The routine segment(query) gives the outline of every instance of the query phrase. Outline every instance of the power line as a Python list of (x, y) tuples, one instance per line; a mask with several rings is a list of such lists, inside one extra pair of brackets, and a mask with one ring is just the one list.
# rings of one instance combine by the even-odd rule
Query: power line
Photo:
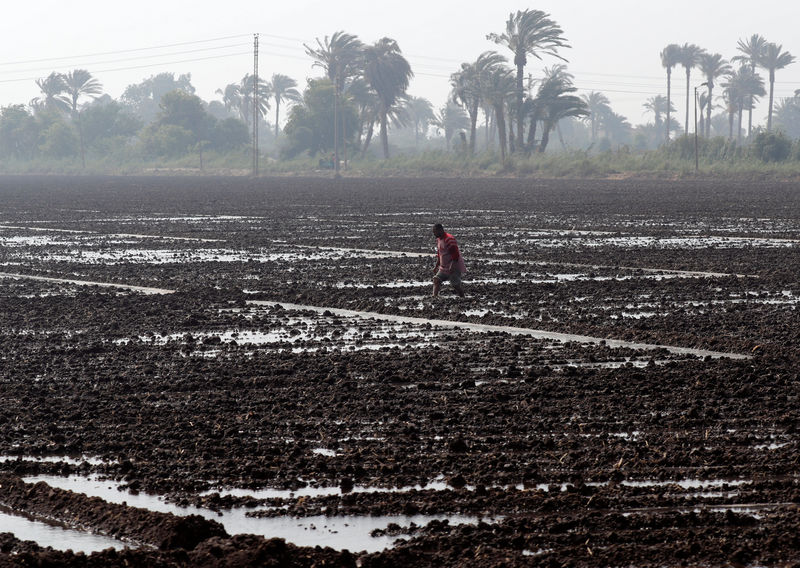
[[(135, 66), (131, 66), (97, 70), (95, 73), (110, 73), (114, 72), (149, 68), (157, 66), (174, 65), (216, 59), (220, 59), (230, 57), (240, 57), (244, 55), (251, 55), (250, 51), (219, 55), (200, 58), (187, 59), (176, 61), (153, 63)], [(0, 79), (0, 83), (9, 83), (34, 81), (40, 77), (27, 77), (29, 78)]]
[(155, 46), (103, 52), (74, 56), (66, 56), (9, 62), (0, 62), (0, 66), (8, 66), (47, 62), (51, 61), (70, 60), (128, 53), (175, 47), (226, 40), (245, 37), (250, 37), (249, 35), (241, 34), (239, 35), (229, 36), (185, 42)]
[[(109, 64), (122, 63), (128, 61), (135, 61), (182, 55), (235, 48), (241, 48), (249, 44), (244, 43), (205, 48), (158, 54), (143, 55), (141, 56), (93, 62), (90, 64), (77, 65), (81, 66), (104, 65)], [(38, 68), (34, 69), (22, 69), (13, 71), (17, 73), (31, 73), (39, 71), (51, 71), (51, 68)]]

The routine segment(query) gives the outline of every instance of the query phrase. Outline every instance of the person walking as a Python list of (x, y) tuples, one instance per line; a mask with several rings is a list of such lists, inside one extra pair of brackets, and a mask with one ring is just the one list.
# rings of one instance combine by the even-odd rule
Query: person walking
[(433, 227), (433, 234), (436, 238), (437, 246), (437, 258), (434, 270), (432, 297), (438, 297), (442, 282), (449, 281), (460, 298), (465, 296), (462, 281), (462, 276), (466, 271), (466, 267), (455, 238), (445, 231), (441, 223), (436, 223)]

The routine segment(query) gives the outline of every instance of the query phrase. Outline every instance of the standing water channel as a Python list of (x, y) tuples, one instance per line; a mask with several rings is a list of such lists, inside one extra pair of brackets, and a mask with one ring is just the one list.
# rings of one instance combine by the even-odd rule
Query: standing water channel
[[(255, 509), (236, 508), (219, 512), (192, 506), (183, 507), (168, 503), (158, 496), (141, 493), (132, 494), (122, 490), (117, 482), (82, 476), (35, 475), (22, 478), (27, 483), (44, 482), (51, 486), (103, 499), (108, 502), (182, 516), (194, 514), (221, 523), (229, 534), (254, 534), (270, 538), (281, 538), (298, 546), (325, 546), (340, 550), (375, 552), (391, 547), (398, 537), (392, 536), (371, 536), (372, 531), (386, 528), (393, 523), (403, 526), (423, 526), (434, 520), (447, 521), (452, 525), (477, 523), (479, 519), (475, 517), (456, 515), (423, 515), (401, 516), (393, 515), (371, 516), (342, 516), (330, 517), (321, 515), (298, 518), (285, 516), (260, 518), (247, 516), (247, 512)], [(71, 536), (59, 537), (58, 532), (51, 535), (43, 533), (29, 538), (42, 545), (60, 549), (70, 548), (89, 552), (113, 546), (98, 541), (97, 545), (81, 542), (69, 540)], [(125, 545), (119, 541), (98, 536), (114, 543), (118, 549)], [(275, 491), (285, 497), (296, 496), (293, 492)], [(63, 532), (95, 537), (79, 531), (66, 531), (59, 529)], [(10, 528), (8, 532), (14, 532), (18, 538), (23, 538), (17, 528)], [(320, 494), (329, 494), (333, 489), (320, 489)], [(19, 522), (20, 517), (10, 516), (12, 522)]]

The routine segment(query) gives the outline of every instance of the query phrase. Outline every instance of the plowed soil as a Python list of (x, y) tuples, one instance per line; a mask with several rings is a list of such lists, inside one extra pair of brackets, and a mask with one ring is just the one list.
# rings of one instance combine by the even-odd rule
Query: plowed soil
[[(85, 554), (57, 551), (0, 534), (0, 565), (97, 566), (800, 566), (799, 412), (800, 183), (708, 180), (497, 180), (0, 177), (0, 457), (0, 505), (9, 510), (123, 538), (138, 548)], [(381, 552), (300, 547), (267, 536), (230, 535), (214, 521), (134, 509), (20, 479), (38, 473), (102, 475), (124, 487), (215, 510), (246, 506), (252, 516), (398, 515), (385, 532), (400, 540)], [(458, 299), (446, 283), (439, 299), (429, 298), (435, 248), (430, 225), (438, 221), (457, 237), (467, 263), (466, 299)], [(598, 342), (554, 340), (497, 329), (448, 329), (437, 319), (590, 336)], [(234, 496), (227, 489), (290, 489), (339, 488), (298, 498)], [(469, 515), (475, 523), (405, 524), (405, 515)], [(334, 308), (431, 320), (396, 322), (339, 315)], [(611, 339), (665, 348), (614, 347)]]

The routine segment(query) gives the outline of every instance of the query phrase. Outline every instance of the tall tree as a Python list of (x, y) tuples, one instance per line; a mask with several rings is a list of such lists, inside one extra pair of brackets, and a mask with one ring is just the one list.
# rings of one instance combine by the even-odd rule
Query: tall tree
[(446, 147), (449, 151), (452, 138), (456, 132), (466, 130), (469, 125), (469, 117), (461, 107), (450, 100), (448, 100), (445, 106), (439, 110), (433, 122), (434, 125), (443, 132), (445, 137)]
[(610, 141), (619, 144), (624, 144), (629, 142), (631, 135), (632, 127), (624, 116), (617, 114), (612, 111), (604, 120), (604, 130), (607, 136)]
[(661, 116), (667, 114), (667, 106), (672, 103), (667, 102), (667, 98), (663, 95), (657, 95), (648, 99), (647, 99), (643, 105), (646, 114), (648, 112), (653, 112), (653, 121), (657, 131), (661, 128), (663, 124)]
[(541, 59), (543, 54), (551, 55), (565, 61), (558, 53), (558, 48), (570, 48), (563, 36), (563, 30), (544, 11), (527, 9), (510, 15), (506, 23), (506, 29), (504, 33), (500, 34), (491, 33), (487, 35), (488, 39), (511, 50), (514, 54), (514, 64), (516, 68), (516, 100), (518, 149), (524, 149), (524, 71), (528, 55)]
[(22, 104), (0, 107), (0, 155), (20, 159), (32, 159), (39, 150), (39, 143), (41, 132), (40, 124), (34, 116)]
[(545, 78), (541, 83), (534, 101), (534, 106), (540, 109), (539, 115), (543, 124), (542, 137), (538, 152), (544, 153), (548, 144), (550, 133), (556, 128), (559, 121), (568, 117), (580, 118), (588, 116), (589, 112), (584, 100), (573, 94), (577, 89), (572, 85), (573, 76), (567, 72), (564, 65), (555, 65), (549, 69), (545, 69)]
[(507, 102), (516, 96), (516, 83), (513, 71), (505, 66), (499, 64), (487, 70), (482, 87), (483, 97), (493, 110), (495, 122), (497, 127), (501, 153), (501, 160), (505, 162), (508, 138), (505, 119)]
[(119, 100), (123, 105), (131, 109), (133, 113), (146, 122), (155, 119), (160, 110), (161, 98), (167, 93), (176, 90), (180, 90), (191, 94), (195, 94), (195, 89), (191, 82), (191, 74), (182, 74), (176, 79), (173, 72), (164, 72), (148, 78), (137, 84), (128, 85)]
[(429, 100), (424, 98), (411, 96), (407, 101), (407, 109), (410, 120), (414, 127), (415, 137), (415, 146), (418, 147), (421, 135), (427, 130), (429, 124), (431, 124), (435, 118), (433, 107)]
[[(755, 74), (756, 68), (763, 55), (767, 42), (765, 38), (758, 34), (754, 34), (747, 40), (738, 40), (737, 48), (742, 54), (732, 58), (732, 62), (737, 62), (749, 65), (753, 74)], [(747, 133), (749, 138), (752, 131), (752, 120), (753, 100), (749, 100), (748, 127)]]
[(698, 132), (705, 135), (705, 111), (706, 107), (711, 103), (706, 93), (697, 93), (697, 103), (700, 111), (699, 116)]
[(779, 99), (775, 107), (774, 116), (777, 127), (784, 132), (791, 138), (795, 139), (800, 138), (800, 91), (797, 91), (794, 97), (784, 98)]
[(347, 83), (346, 95), (345, 100), (352, 103), (357, 112), (358, 122), (356, 146), (360, 147), (362, 157), (364, 157), (374, 134), (374, 125), (378, 120), (380, 104), (376, 94), (369, 86), (363, 77), (356, 77)]
[(728, 137), (729, 141), (733, 139), (733, 129), (734, 121), (739, 105), (739, 101), (743, 96), (738, 84), (734, 77), (729, 75), (728, 80), (722, 84), (723, 89), (722, 94), (722, 98), (725, 104), (725, 109), (728, 115), (728, 126), (729, 124)]
[(469, 149), (470, 155), (474, 154), (477, 119), (482, 101), (481, 85), (485, 74), (492, 66), (506, 62), (505, 58), (493, 51), (483, 52), (474, 63), (462, 63), (461, 70), (451, 75), (452, 97), (453, 101), (464, 106), (470, 118), (470, 126)]
[(667, 75), (667, 92), (666, 141), (669, 142), (670, 138), (670, 132), (669, 127), (671, 123), (670, 119), (671, 99), (671, 78), (672, 68), (680, 62), (681, 47), (677, 44), (669, 44), (661, 51), (660, 55), (662, 66), (666, 69)]
[(276, 73), (272, 75), (271, 81), (266, 85), (271, 94), (275, 102), (275, 137), (277, 138), (279, 130), (280, 106), (283, 101), (292, 102), (298, 102), (302, 100), (302, 96), (296, 88), (297, 84), (295, 80), (283, 74)]
[(680, 48), (679, 59), (679, 64), (684, 67), (686, 78), (685, 105), (686, 103), (685, 116), (684, 133), (688, 134), (690, 103), (690, 92), (691, 70), (699, 64), (700, 55), (705, 51), (695, 44), (684, 43)]
[(102, 86), (100, 82), (92, 76), (90, 72), (84, 69), (76, 69), (63, 75), (64, 85), (64, 97), (68, 103), (73, 117), (76, 121), (78, 126), (82, 165), (85, 169), (85, 151), (84, 138), (80, 112), (78, 108), (78, 102), (81, 97), (90, 97), (95, 98), (102, 93)]
[(795, 57), (787, 51), (783, 51), (782, 46), (771, 42), (766, 44), (758, 64), (769, 72), (769, 100), (768, 113), (767, 132), (771, 131), (772, 121), (774, 90), (775, 74), (776, 70), (784, 68), (794, 62)]
[(592, 143), (596, 142), (598, 129), (603, 119), (611, 113), (610, 101), (607, 96), (600, 92), (592, 91), (582, 97), (588, 111), (588, 119), (590, 122), (591, 137)]
[(239, 112), (241, 105), (241, 96), (240, 85), (236, 83), (227, 84), (224, 89), (218, 89), (214, 92), (217, 94), (222, 95), (222, 101), (225, 108), (228, 112), (235, 111)]
[(323, 40), (316, 39), (317, 44), (316, 48), (304, 44), (307, 54), (314, 59), (314, 66), (321, 67), (332, 82), (334, 87), (333, 111), (334, 117), (334, 150), (335, 168), (338, 175), (339, 161), (338, 155), (340, 138), (344, 133), (344, 128), (340, 129), (339, 108), (347, 80), (359, 74), (363, 66), (363, 52), (364, 44), (354, 35), (341, 31), (337, 31), (329, 37), (325, 36)]
[[(731, 72), (731, 67), (724, 58), (719, 54), (704, 53), (700, 56), (699, 67), (706, 80), (707, 86), (707, 97), (709, 103), (713, 100), (713, 90), (716, 79)], [(706, 107), (706, 137), (710, 137), (712, 104), (707, 104)]]
[(722, 85), (724, 89), (724, 97), (729, 114), (729, 138), (732, 138), (734, 116), (738, 115), (737, 139), (741, 140), (743, 110), (751, 110), (755, 102), (766, 93), (763, 80), (749, 65), (744, 64), (727, 76), (727, 81)]
[[(268, 84), (260, 77), (256, 80), (253, 74), (248, 73), (242, 79), (239, 84), (239, 113), (245, 123), (250, 127), (253, 120), (259, 120), (265, 116), (270, 107), (269, 103), (269, 99), (271, 95)], [(255, 118), (253, 115), (255, 110)]]
[(337, 31), (329, 37), (325, 36), (323, 40), (316, 38), (317, 48), (304, 44), (307, 54), (314, 59), (313, 66), (322, 68), (327, 76), (341, 92), (344, 88), (345, 81), (358, 73), (364, 45), (355, 35), (341, 31)]
[[(334, 88), (333, 83), (327, 78), (308, 79), (306, 88), (303, 93), (303, 101), (291, 107), (284, 130), (285, 143), (282, 147), (282, 153), (287, 156), (295, 155), (306, 149), (312, 156), (321, 152), (327, 159), (334, 147), (334, 129), (333, 110)], [(345, 139), (351, 139), (359, 125), (355, 107), (346, 101), (339, 110), (344, 119)]]
[(67, 101), (63, 96), (66, 89), (64, 77), (61, 73), (51, 72), (46, 78), (40, 79), (36, 79), (36, 83), (42, 94), (31, 101), (31, 105), (35, 110), (44, 109), (48, 110), (65, 111), (69, 108)]
[(385, 37), (364, 49), (364, 76), (371, 88), (375, 91), (380, 102), (379, 112), (380, 134), (385, 159), (389, 159), (388, 130), (388, 118), (400, 99), (404, 96), (413, 75), (410, 64), (403, 56), (398, 44), (395, 40)]

